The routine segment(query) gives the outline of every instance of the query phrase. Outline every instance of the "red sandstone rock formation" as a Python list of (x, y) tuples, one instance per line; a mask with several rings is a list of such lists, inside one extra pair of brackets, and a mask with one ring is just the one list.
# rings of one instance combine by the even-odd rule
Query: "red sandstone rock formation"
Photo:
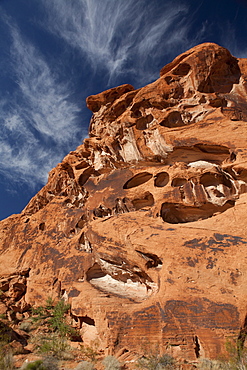
[(224, 349), (226, 338), (233, 335), (245, 340), (247, 305), (247, 241), (246, 218), (247, 184), (247, 60), (234, 58), (227, 50), (215, 44), (207, 43), (192, 48), (164, 67), (158, 80), (138, 90), (129, 85), (120, 86), (88, 98), (86, 103), (93, 112), (88, 139), (50, 172), (48, 183), (30, 202), (20, 215), (14, 215), (0, 223), (0, 288), (3, 292), (0, 310), (21, 318), (30, 306), (42, 303), (49, 296), (66, 298), (71, 304), (71, 314), (80, 328), (84, 343), (96, 338), (107, 353), (142, 352), (144, 342), (157, 343), (162, 351), (169, 347), (173, 355), (191, 360), (201, 357), (215, 358)]

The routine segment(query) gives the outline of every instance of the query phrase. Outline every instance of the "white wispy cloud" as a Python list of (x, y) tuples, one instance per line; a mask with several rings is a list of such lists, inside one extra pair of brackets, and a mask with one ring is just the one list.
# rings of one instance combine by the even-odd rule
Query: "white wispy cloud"
[(8, 179), (10, 182), (26, 184), (33, 187), (38, 183), (45, 183), (49, 170), (60, 161), (65, 154), (78, 143), (79, 132), (80, 108), (69, 100), (71, 90), (69, 85), (59, 81), (59, 77), (42, 55), (29, 40), (25, 38), (17, 27), (6, 18), (5, 22), (8, 27), (12, 41), (10, 48), (9, 75), (13, 75), (11, 80), (15, 82), (15, 88), (8, 97), (0, 96), (0, 170), (4, 179)]
[(147, 83), (154, 75), (153, 64), (163, 55), (164, 59), (175, 53), (192, 46), (196, 43), (196, 34), (193, 40), (188, 38), (188, 33), (190, 29), (190, 20), (188, 16), (189, 8), (188, 3), (181, 1), (166, 1), (161, 5), (157, 1), (131, 0), (75, 0), (71, 2), (64, 0), (41, 0), (46, 10), (47, 19), (44, 23), (46, 29), (65, 41), (69, 46), (75, 48), (85, 58), (89, 61), (93, 71), (103, 67), (108, 72), (110, 83), (121, 73), (131, 73), (135, 75), (138, 83)]

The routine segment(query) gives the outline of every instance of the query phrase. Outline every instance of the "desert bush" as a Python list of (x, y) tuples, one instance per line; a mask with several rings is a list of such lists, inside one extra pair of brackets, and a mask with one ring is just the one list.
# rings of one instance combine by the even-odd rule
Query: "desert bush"
[(12, 352), (10, 347), (9, 346), (10, 338), (8, 325), (1, 321), (0, 322), (0, 369), (3, 370), (10, 370), (14, 369), (14, 362)]
[(205, 359), (202, 359), (198, 364), (197, 368), (201, 370), (225, 370), (229, 369), (228, 366), (228, 364), (221, 361)]
[(19, 328), (24, 331), (28, 333), (30, 332), (32, 325), (33, 324), (29, 321), (24, 321), (20, 323)]
[(100, 355), (100, 353), (97, 348), (98, 348), (98, 345), (94, 343), (92, 346), (81, 345), (81, 351), (84, 357), (86, 357), (89, 361), (94, 363), (97, 362), (98, 358)]
[(0, 350), (0, 369), (3, 370), (13, 370), (14, 368), (14, 361), (13, 356), (11, 352), (12, 351), (4, 351)]
[(45, 370), (47, 369), (43, 366), (43, 362), (42, 360), (38, 360), (33, 362), (28, 363), (24, 363), (21, 368), (20, 370)]
[(38, 352), (42, 355), (46, 355), (57, 358), (58, 359), (68, 359), (67, 355), (70, 350), (70, 346), (69, 345), (66, 337), (58, 335), (57, 333), (52, 333), (48, 335), (50, 336), (41, 336), (38, 341), (39, 342), (37, 346), (38, 348)]
[(74, 329), (66, 322), (66, 314), (71, 306), (62, 300), (61, 300), (56, 303), (53, 302), (51, 298), (48, 298), (45, 305), (32, 309), (32, 321), (37, 325), (42, 325), (48, 328), (49, 333), (41, 336), (36, 340), (37, 344), (37, 348), (40, 353), (44, 355), (44, 354), (60, 359), (64, 359), (66, 360), (74, 358), (70, 352), (69, 354), (70, 348), (67, 338), (72, 336), (76, 333)]
[(119, 361), (118, 361), (116, 357), (112, 356), (107, 356), (102, 362), (103, 366), (104, 364), (104, 369), (107, 370), (117, 370), (121, 369), (121, 365)]
[(69, 311), (70, 305), (65, 303), (63, 300), (60, 300), (56, 303), (53, 302), (51, 298), (48, 298), (46, 302), (45, 306), (40, 306), (32, 309), (32, 321), (41, 324), (47, 323), (47, 324), (51, 331), (57, 332), (62, 336), (67, 335), (74, 334), (75, 330), (71, 326), (66, 323), (66, 319), (65, 314)]
[(21, 370), (59, 370), (58, 365), (58, 363), (56, 359), (51, 357), (46, 357), (46, 358), (32, 362), (28, 363), (24, 363), (20, 369)]
[(165, 354), (161, 356), (154, 354), (153, 355), (145, 356), (138, 360), (137, 367), (143, 369), (154, 370), (169, 369), (174, 370), (176, 367), (175, 361), (173, 357), (168, 354)]
[(94, 369), (94, 364), (90, 362), (86, 361), (81, 361), (83, 362), (79, 363), (75, 369), (76, 370), (94, 370), (95, 368)]

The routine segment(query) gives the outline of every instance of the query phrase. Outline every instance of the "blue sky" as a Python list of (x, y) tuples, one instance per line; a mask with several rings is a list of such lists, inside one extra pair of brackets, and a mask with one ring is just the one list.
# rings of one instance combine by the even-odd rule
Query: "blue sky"
[(124, 83), (130, 83), (136, 88), (143, 86), (159, 77), (159, 70), (179, 54), (202, 42), (215, 42), (229, 49), (235, 57), (247, 57), (247, 0), (4, 0), (0, 0), (0, 193), (0, 219), (21, 211), (36, 192), (46, 183), (48, 172), (70, 151), (75, 149), (87, 135), (91, 112), (86, 108), (85, 100), (87, 96)]

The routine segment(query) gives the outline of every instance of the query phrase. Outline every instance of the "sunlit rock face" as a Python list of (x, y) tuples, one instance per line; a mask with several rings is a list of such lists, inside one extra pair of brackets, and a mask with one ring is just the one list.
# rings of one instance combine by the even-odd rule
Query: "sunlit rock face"
[(88, 139), (51, 171), (47, 185), (34, 197), (20, 215), (14, 215), (0, 223), (0, 238), (1, 244), (0, 265), (1, 313), (8, 311), (9, 316), (25, 312), (33, 305), (42, 303), (48, 297), (66, 297), (71, 304), (71, 314), (80, 325), (83, 340), (96, 339), (107, 353), (142, 353), (145, 343), (158, 344), (161, 352), (168, 348), (174, 356), (192, 360), (202, 357), (215, 358), (225, 347), (226, 340), (231, 336), (240, 337), (243, 345), (246, 331), (247, 277), (246, 269), (247, 247), (246, 210), (247, 192), (247, 60), (234, 58), (227, 50), (215, 44), (208, 43), (197, 46), (181, 55), (161, 70), (161, 78), (138, 90), (127, 84), (87, 98), (88, 107), (93, 111)]

